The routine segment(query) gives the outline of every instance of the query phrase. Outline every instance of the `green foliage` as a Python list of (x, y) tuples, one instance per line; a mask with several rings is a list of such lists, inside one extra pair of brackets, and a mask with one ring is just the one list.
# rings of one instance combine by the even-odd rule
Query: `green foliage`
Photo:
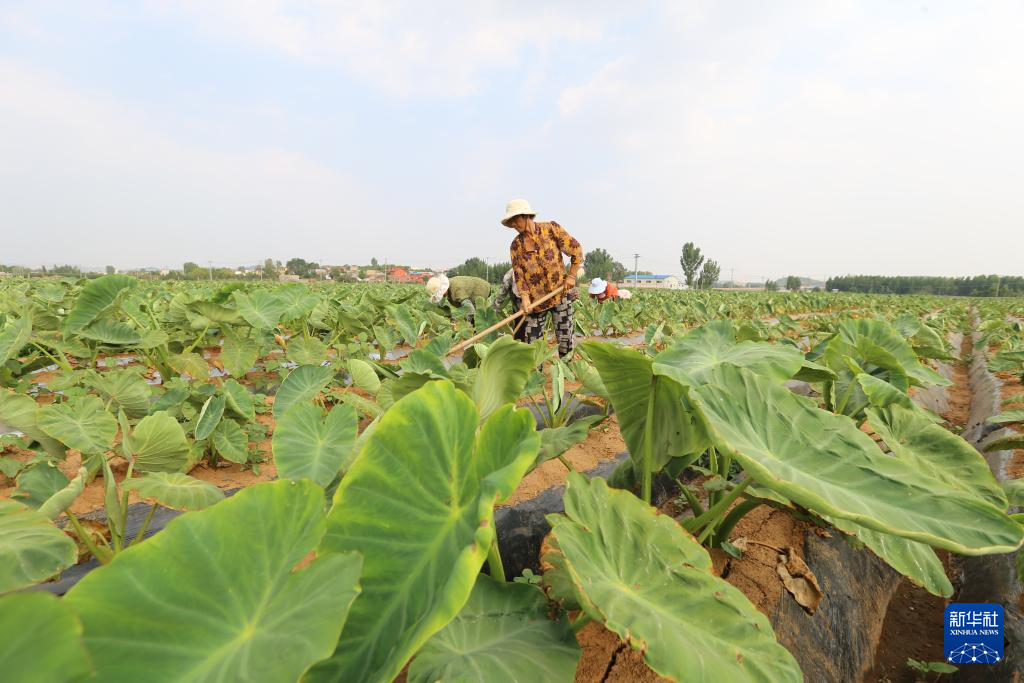
[(705, 258), (700, 249), (693, 242), (688, 242), (683, 246), (680, 260), (680, 264), (683, 271), (686, 284), (688, 288), (693, 289), (697, 283), (698, 273), (702, 264), (704, 263)]
[(616, 260), (603, 248), (598, 248), (586, 253), (584, 260), (584, 268), (588, 279), (599, 277), (612, 282), (619, 282), (625, 277), (627, 270), (624, 265)]
[(360, 557), (353, 553), (323, 553), (298, 572), (294, 568), (317, 545), (325, 531), (322, 491), (310, 482), (282, 481), (254, 485), (206, 510), (180, 516), (149, 541), (118, 555), (110, 564), (88, 574), (63, 599), (82, 619), (85, 641), (99, 680), (150, 681), (223, 681), (244, 678), (294, 683), (311, 664), (331, 653), (359, 587)]
[(92, 672), (92, 666), (81, 639), (82, 625), (73, 611), (54, 596), (47, 593), (38, 592), (11, 595), (0, 598), (0, 660), (3, 664), (3, 675), (6, 680), (39, 683), (73, 683), (88, 678)]
[(721, 270), (719, 265), (716, 261), (708, 259), (704, 264), (697, 281), (697, 288), (707, 290), (713, 288), (719, 279)]

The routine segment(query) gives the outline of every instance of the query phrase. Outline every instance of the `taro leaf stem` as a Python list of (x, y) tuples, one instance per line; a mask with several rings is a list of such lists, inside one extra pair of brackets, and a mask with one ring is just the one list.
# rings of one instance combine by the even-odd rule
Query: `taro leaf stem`
[(133, 546), (144, 538), (145, 533), (158, 506), (158, 504), (154, 503), (147, 514), (147, 515), (139, 529), (136, 535), (128, 546), (129, 547)]
[(714, 547), (719, 547), (721, 543), (727, 541), (735, 526), (745, 515), (762, 504), (762, 500), (754, 498), (745, 501), (735, 506), (725, 517), (715, 533), (713, 543)]
[(572, 472), (575, 471), (571, 464), (564, 455), (559, 455), (558, 458), (561, 463), (566, 467), (568, 471)]
[(680, 490), (687, 501), (687, 503), (691, 509), (695, 518), (701, 516), (705, 511), (705, 510), (696, 497), (686, 484), (677, 480)]
[[(708, 448), (709, 464), (708, 469), (712, 471), (720, 474), (716, 448), (713, 445)], [(709, 491), (709, 506), (713, 507), (717, 503), (720, 498), (720, 492), (716, 491)], [(726, 479), (728, 477), (722, 477)]]
[(654, 407), (656, 395), (658, 378), (655, 374), (651, 380), (644, 432), (644, 442), (642, 458), (642, 497), (645, 503), (650, 504), (652, 497), (653, 455), (653, 440)]
[(585, 611), (581, 610), (577, 616), (570, 621), (570, 626), (574, 632), (578, 632), (588, 623), (593, 620)]
[(736, 486), (725, 496), (701, 515), (684, 523), (684, 527), (692, 533), (699, 529), (705, 528), (705, 526), (718, 519), (731, 503), (739, 497), (748, 486), (752, 483), (752, 479), (748, 478)]
[(496, 580), (502, 582), (506, 582), (506, 578), (500, 554), (499, 546), (497, 537), (495, 537), (488, 552), (487, 560), (489, 569), (490, 576)]
[(68, 508), (65, 512), (78, 537), (98, 561), (102, 564), (107, 564), (113, 556), (109, 548), (101, 548), (94, 543), (90, 535), (81, 525), (74, 514)]

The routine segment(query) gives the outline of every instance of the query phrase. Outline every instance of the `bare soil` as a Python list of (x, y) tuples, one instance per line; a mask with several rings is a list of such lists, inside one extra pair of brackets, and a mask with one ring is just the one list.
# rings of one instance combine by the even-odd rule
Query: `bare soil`
[[(592, 429), (585, 441), (570, 448), (564, 456), (576, 471), (587, 471), (625, 451), (626, 447), (619, 430), (617, 420), (614, 415)], [(568, 471), (560, 460), (553, 459), (541, 465), (525, 477), (504, 505), (513, 505), (522, 501), (531, 499), (553, 486), (564, 484)]]
[[(996, 375), (1003, 383), (1000, 391), (1002, 400), (1013, 398), (1017, 401), (1011, 405), (1003, 405), (1001, 410), (1006, 411), (1019, 408), (1024, 408), (1024, 385), (1021, 384), (1019, 376), (1010, 372), (1001, 372)], [(1013, 479), (1024, 477), (1024, 449), (1014, 450), (1010, 461), (1007, 466), (1007, 475)]]

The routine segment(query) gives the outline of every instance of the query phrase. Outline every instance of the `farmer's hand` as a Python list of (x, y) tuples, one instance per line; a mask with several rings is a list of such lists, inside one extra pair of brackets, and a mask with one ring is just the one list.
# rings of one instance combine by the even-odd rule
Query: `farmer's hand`
[(527, 315), (533, 312), (534, 306), (533, 302), (528, 299), (524, 298), (521, 301), (521, 310)]
[(566, 291), (575, 288), (576, 284), (576, 277), (571, 275), (567, 275), (564, 286)]

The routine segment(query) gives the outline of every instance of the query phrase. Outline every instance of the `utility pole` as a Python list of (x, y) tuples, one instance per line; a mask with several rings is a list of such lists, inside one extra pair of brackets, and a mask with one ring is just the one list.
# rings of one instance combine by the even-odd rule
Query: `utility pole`
[(486, 264), (485, 271), (485, 279), (488, 283), (490, 282), (489, 277), (489, 257), (484, 257), (485, 263)]
[(634, 287), (638, 286), (638, 260), (641, 254), (635, 253), (634, 256), (634, 281), (633, 285)]
[(388, 266), (388, 261), (387, 257), (385, 257), (384, 264), (384, 283), (387, 284), (388, 279), (388, 271), (387, 264)]
[(735, 288), (736, 286), (734, 275), (734, 266), (730, 271), (730, 279), (731, 287)]
[(208, 261), (209, 269), (209, 273), (210, 279), (212, 282), (213, 278), (213, 274), (212, 261)]

